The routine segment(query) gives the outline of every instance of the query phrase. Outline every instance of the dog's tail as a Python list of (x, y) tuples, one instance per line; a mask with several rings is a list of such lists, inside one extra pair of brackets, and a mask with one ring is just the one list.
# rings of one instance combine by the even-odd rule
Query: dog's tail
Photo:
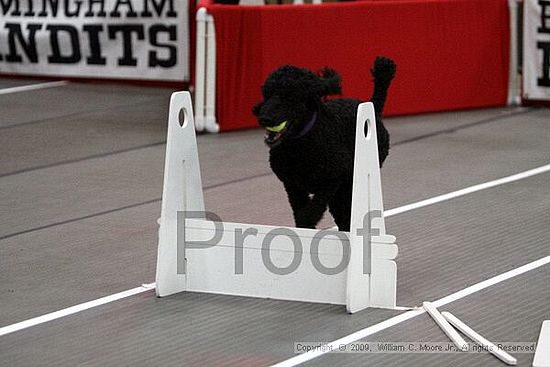
[(371, 70), (374, 81), (374, 91), (371, 100), (373, 102), (376, 114), (381, 116), (383, 111), (389, 87), (393, 78), (394, 78), (396, 70), (396, 65), (394, 61), (388, 58), (379, 56), (377, 57)]

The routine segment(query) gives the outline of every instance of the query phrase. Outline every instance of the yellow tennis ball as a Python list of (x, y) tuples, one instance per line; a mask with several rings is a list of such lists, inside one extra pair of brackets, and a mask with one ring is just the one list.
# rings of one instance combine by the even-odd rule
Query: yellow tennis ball
[(270, 127), (266, 127), (267, 130), (273, 132), (277, 133), (280, 132), (286, 127), (287, 121), (285, 121), (280, 124), (276, 126)]

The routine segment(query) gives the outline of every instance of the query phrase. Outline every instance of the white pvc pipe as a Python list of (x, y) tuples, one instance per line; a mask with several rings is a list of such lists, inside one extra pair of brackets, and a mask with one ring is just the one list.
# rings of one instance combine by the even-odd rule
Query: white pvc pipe
[(507, 101), (508, 105), (519, 105), (521, 101), (520, 94), (520, 80), (518, 66), (518, 59), (519, 55), (518, 44), (518, 0), (509, 0), (508, 2), (510, 17), (510, 55), (508, 97)]
[(195, 74), (195, 109), (194, 113), (195, 117), (195, 129), (198, 131), (204, 131), (205, 119), (204, 117), (205, 113), (204, 107), (205, 105), (205, 77), (206, 69), (205, 65), (206, 51), (206, 25), (207, 13), (206, 8), (199, 8), (196, 14), (196, 51)]
[(216, 37), (215, 32), (214, 19), (212, 15), (207, 15), (206, 18), (206, 76), (206, 93), (205, 116), (204, 126), (206, 131), (215, 133), (219, 132), (219, 126), (216, 120), (216, 111), (215, 107), (216, 101)]
[(481, 346), (490, 353), (507, 364), (510, 365), (516, 365), (518, 360), (503, 350), (499, 348), (494, 344), (479, 334), (455, 316), (449, 312), (442, 311), (441, 315), (453, 326)]
[(460, 351), (468, 351), (469, 346), (459, 333), (454, 329), (431, 302), (423, 302), (423, 307), (425, 310), (432, 318), (441, 329), (450, 339)]

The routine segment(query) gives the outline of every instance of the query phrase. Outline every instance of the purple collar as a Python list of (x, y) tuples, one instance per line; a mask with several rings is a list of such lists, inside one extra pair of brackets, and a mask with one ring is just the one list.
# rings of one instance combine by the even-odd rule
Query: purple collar
[(291, 136), (290, 139), (297, 139), (302, 137), (308, 133), (313, 127), (315, 124), (317, 117), (317, 111), (315, 111), (311, 119), (300, 132), (299, 134), (295, 136)]

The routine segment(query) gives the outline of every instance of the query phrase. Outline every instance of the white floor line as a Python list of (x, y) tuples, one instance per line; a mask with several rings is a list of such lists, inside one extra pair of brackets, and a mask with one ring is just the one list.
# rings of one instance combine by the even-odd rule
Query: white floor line
[[(73, 306), (65, 309), (7, 326), (0, 328), (0, 336), (1, 336), (72, 314), (141, 293), (154, 288), (156, 283), (146, 285), (78, 305)], [(470, 187), (422, 201), (385, 211), (385, 217), (399, 214), (461, 196), (507, 183), (515, 181), (550, 171), (550, 164), (517, 174)], [(395, 322), (399, 323), (416, 316), (413, 314), (417, 312), (423, 313), (423, 311), (413, 310), (363, 330), (374, 328), (380, 325), (390, 325), (388, 326), (382, 326), (381, 330), (393, 325), (394, 319), (399, 320), (404, 317), (404, 320)], [(435, 303), (437, 307), (443, 304)], [(436, 302), (441, 302), (442, 300)]]
[(485, 183), (479, 184), (449, 193), (396, 208), (388, 210), (384, 212), (384, 217), (388, 217), (441, 202), (469, 194), (475, 192), (491, 188), (497, 186), (527, 178), (536, 175), (550, 171), (550, 164), (543, 166), (516, 174), (491, 181)]
[(154, 289), (154, 286), (148, 285), (142, 285), (142, 286), (121, 292), (101, 298), (53, 312), (0, 328), (0, 336), (2, 336), (24, 329), (57, 319), (99, 306), (125, 298), (132, 296)]
[(24, 92), (34, 90), (49, 88), (63, 86), (68, 84), (68, 81), (56, 81), (54, 82), (50, 82), (35, 84), (12, 87), (8, 88), (0, 89), (0, 95), (10, 94), (15, 93)]
[[(273, 365), (271, 367), (293, 367), (301, 364), (321, 356), (329, 352), (331, 345), (336, 351), (341, 344), (348, 344), (360, 340), (425, 313), (424, 308), (420, 308), (406, 312), (341, 338), (332, 342), (328, 343), (326, 348), (305, 353)], [(545, 257), (537, 260), (494, 277), (478, 283), (433, 302), (434, 306), (439, 307), (443, 306), (494, 285), (517, 276), (546, 265), (550, 263), (550, 256)]]

